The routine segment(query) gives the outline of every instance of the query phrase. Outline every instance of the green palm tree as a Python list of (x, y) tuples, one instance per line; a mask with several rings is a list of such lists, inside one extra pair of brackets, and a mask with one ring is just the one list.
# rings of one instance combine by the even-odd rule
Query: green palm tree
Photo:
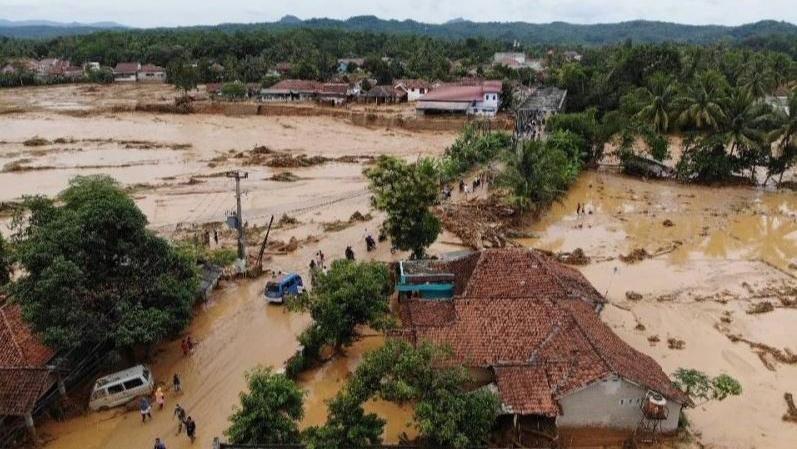
[(775, 107), (771, 113), (767, 117), (775, 125), (773, 130), (768, 135), (770, 143), (775, 144), (776, 152), (770, 153), (770, 158), (766, 182), (774, 175), (779, 174), (779, 185), (782, 180), (783, 173), (797, 162), (797, 91), (789, 97), (785, 108)]
[(635, 117), (641, 121), (648, 124), (657, 132), (664, 135), (670, 128), (670, 117), (674, 108), (677, 97), (677, 85), (669, 79), (659, 73), (652, 77), (651, 81), (647, 87), (640, 88), (637, 92), (641, 102), (642, 106)]
[(678, 118), (681, 125), (692, 125), (698, 129), (718, 129), (720, 124), (726, 118), (722, 106), (726, 82), (723, 76), (717, 72), (703, 72), (692, 85), (688, 86), (684, 95), (677, 100), (681, 111)]
[(725, 119), (721, 128), (721, 135), (731, 156), (743, 151), (761, 148), (767, 137), (759, 125), (760, 119), (766, 112), (764, 104), (758, 101), (748, 89), (738, 88), (732, 89), (724, 104)]
[(744, 67), (739, 79), (739, 85), (745, 89), (755, 98), (762, 98), (768, 95), (776, 87), (777, 81), (772, 71), (765, 61), (759, 58), (748, 64)]

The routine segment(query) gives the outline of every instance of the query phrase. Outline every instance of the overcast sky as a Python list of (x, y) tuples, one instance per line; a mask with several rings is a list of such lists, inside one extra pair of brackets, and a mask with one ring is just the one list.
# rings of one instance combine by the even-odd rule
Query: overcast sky
[(401, 20), (409, 18), (430, 23), (440, 23), (453, 18), (461, 17), (475, 21), (521, 21), (539, 23), (558, 21), (578, 23), (603, 23), (639, 19), (658, 20), (694, 24), (712, 24), (735, 25), (766, 19), (783, 20), (797, 24), (797, 0), (493, 0), (271, 0), (265, 1), (243, 0), (0, 0), (0, 18), (14, 20), (42, 20), (90, 22), (113, 21), (127, 25), (141, 27), (273, 21), (289, 13), (304, 19), (316, 17), (346, 18), (357, 15), (370, 15)]

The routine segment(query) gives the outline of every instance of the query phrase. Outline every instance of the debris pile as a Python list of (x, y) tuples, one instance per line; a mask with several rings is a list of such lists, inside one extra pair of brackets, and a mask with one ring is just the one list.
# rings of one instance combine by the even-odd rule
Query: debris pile
[(475, 199), (466, 203), (444, 204), (435, 208), (435, 213), (441, 221), (444, 228), (458, 237), (466, 245), (474, 249), (481, 249), (487, 247), (496, 247), (517, 246), (507, 237), (511, 232), (509, 224), (514, 217), (515, 212), (512, 208), (505, 206), (495, 197), (485, 199)]
[(642, 299), (643, 298), (642, 294), (639, 293), (634, 291), (628, 291), (625, 293), (626, 299), (627, 299), (631, 301), (638, 301)]
[(797, 407), (794, 402), (793, 395), (788, 392), (784, 394), (784, 398), (787, 404), (787, 412), (782, 416), (783, 421), (792, 422), (797, 423)]
[(322, 224), (322, 227), (325, 232), (335, 232), (340, 231), (349, 227), (353, 225), (358, 222), (365, 222), (369, 221), (373, 218), (370, 213), (363, 215), (359, 211), (355, 211), (348, 220), (344, 221), (342, 220), (338, 220)]
[(270, 180), (278, 182), (293, 182), (297, 181), (301, 178), (289, 171), (278, 173), (271, 176), (269, 179)]
[(669, 219), (665, 219), (662, 224), (665, 227), (673, 227), (674, 225), (674, 223)]
[(572, 265), (588, 265), (591, 260), (584, 252), (582, 248), (577, 248), (571, 252), (561, 252), (556, 254), (555, 256), (558, 261), (565, 264)]
[(671, 349), (676, 350), (680, 350), (685, 348), (685, 341), (680, 339), (674, 338), (668, 338), (667, 343), (668, 341), (668, 348)]
[(636, 263), (649, 258), (652, 256), (643, 248), (637, 248), (632, 250), (629, 254), (625, 255), (620, 255), (619, 259), (624, 262), (630, 264)]
[(764, 302), (756, 303), (746, 310), (748, 314), (758, 314), (771, 312), (775, 309), (772, 303), (768, 301), (762, 301)]

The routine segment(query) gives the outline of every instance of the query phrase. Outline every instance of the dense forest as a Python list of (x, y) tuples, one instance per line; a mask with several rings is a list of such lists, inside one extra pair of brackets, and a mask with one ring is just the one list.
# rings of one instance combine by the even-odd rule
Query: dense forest
[[(431, 24), (408, 20), (386, 20), (371, 16), (360, 16), (342, 20), (319, 18), (304, 20), (291, 16), (287, 16), (277, 22), (249, 24), (228, 24), (182, 28), (186, 30), (216, 30), (227, 32), (275, 31), (299, 28), (335, 29), (344, 31), (416, 35), (447, 39), (484, 38), (511, 42), (516, 41), (527, 44), (603, 45), (617, 43), (630, 39), (640, 42), (678, 42), (706, 44), (721, 41), (735, 42), (746, 39), (779, 34), (797, 35), (797, 26), (785, 22), (763, 21), (738, 26), (688, 25), (665, 22), (640, 20), (606, 24), (576, 24), (557, 22), (540, 24), (521, 22), (475, 22), (467, 20), (455, 20), (442, 24)], [(90, 33), (98, 28), (90, 26), (65, 27), (61, 26), (4, 26), (0, 22), (0, 36), (31, 38), (41, 38)]]

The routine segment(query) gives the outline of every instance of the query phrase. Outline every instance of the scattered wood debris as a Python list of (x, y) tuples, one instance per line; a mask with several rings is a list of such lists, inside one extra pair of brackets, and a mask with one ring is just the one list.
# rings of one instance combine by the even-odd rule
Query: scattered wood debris
[(636, 263), (643, 260), (650, 258), (652, 256), (643, 248), (637, 248), (632, 250), (629, 254), (625, 255), (620, 255), (619, 259), (624, 262), (630, 264)]
[(772, 303), (768, 301), (762, 301), (764, 302), (757, 303), (748, 308), (746, 312), (749, 314), (757, 314), (766, 313), (774, 311), (774, 307)]
[(571, 252), (562, 252), (555, 254), (556, 259), (560, 262), (565, 264), (572, 265), (588, 265), (591, 261), (589, 257), (585, 255), (584, 251), (580, 248), (577, 248)]
[(792, 422), (797, 423), (797, 405), (796, 407), (792, 393), (787, 392), (784, 394), (784, 398), (787, 404), (787, 409), (786, 413), (782, 417), (783, 421)]
[(652, 346), (659, 342), (660, 340), (659, 336), (657, 335), (652, 335), (647, 338), (648, 341), (651, 345)]
[(673, 222), (669, 219), (665, 219), (662, 224), (665, 227), (671, 227), (675, 226)]
[(626, 299), (633, 301), (638, 301), (644, 298), (640, 293), (633, 291), (626, 291), (625, 295)]
[(435, 213), (441, 221), (444, 228), (458, 237), (465, 245), (475, 249), (481, 249), (487, 247), (496, 247), (517, 246), (509, 239), (510, 225), (515, 213), (513, 209), (502, 204), (501, 200), (493, 195), (487, 199), (476, 199), (462, 203), (446, 203), (435, 208)]
[(670, 349), (677, 350), (681, 350), (685, 348), (685, 341), (680, 339), (674, 338), (668, 338), (667, 343), (668, 341), (668, 348)]
[(278, 182), (293, 182), (297, 181), (301, 178), (289, 171), (277, 173), (267, 179)]

